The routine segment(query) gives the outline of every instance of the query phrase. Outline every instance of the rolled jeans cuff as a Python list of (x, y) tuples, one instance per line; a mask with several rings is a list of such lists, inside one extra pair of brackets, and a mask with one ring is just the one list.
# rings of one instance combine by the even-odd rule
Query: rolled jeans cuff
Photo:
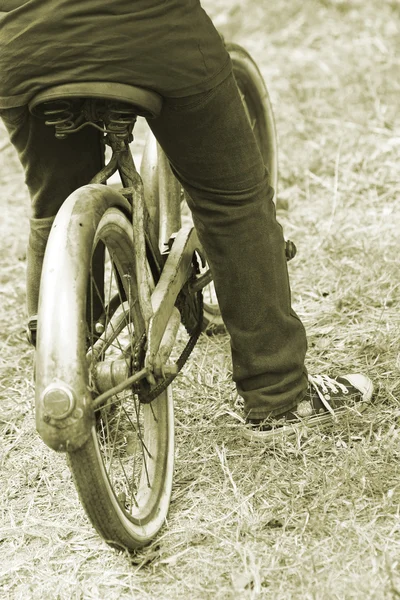
[(283, 393), (281, 386), (275, 395), (270, 385), (263, 387), (260, 385), (257, 389), (245, 390), (238, 381), (236, 385), (238, 393), (244, 400), (244, 412), (246, 420), (258, 420), (273, 417), (278, 417), (296, 408), (303, 398), (308, 388), (308, 374), (305, 368), (298, 381)]

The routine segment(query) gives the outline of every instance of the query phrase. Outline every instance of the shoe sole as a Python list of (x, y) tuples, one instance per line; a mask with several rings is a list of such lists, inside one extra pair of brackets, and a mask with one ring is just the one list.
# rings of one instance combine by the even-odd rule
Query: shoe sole
[(307, 429), (314, 429), (320, 426), (335, 423), (341, 417), (347, 414), (356, 412), (358, 414), (362, 413), (367, 409), (370, 404), (370, 399), (372, 395), (368, 389), (367, 398), (359, 402), (353, 407), (348, 406), (335, 410), (334, 417), (330, 412), (300, 419), (294, 423), (288, 424), (273, 428), (267, 431), (258, 431), (250, 426), (243, 427), (242, 432), (242, 437), (248, 441), (254, 441), (268, 444), (278, 442), (284, 439), (296, 437), (299, 431)]

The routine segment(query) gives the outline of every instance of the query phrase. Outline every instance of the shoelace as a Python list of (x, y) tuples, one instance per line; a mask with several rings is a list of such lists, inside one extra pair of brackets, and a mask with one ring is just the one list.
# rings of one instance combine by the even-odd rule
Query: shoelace
[(330, 397), (330, 392), (337, 393), (339, 390), (343, 392), (343, 394), (347, 394), (348, 390), (345, 385), (333, 379), (326, 375), (319, 375), (313, 376), (309, 375), (308, 377), (309, 381), (313, 386), (325, 408), (335, 417), (336, 416), (334, 410), (329, 403)]

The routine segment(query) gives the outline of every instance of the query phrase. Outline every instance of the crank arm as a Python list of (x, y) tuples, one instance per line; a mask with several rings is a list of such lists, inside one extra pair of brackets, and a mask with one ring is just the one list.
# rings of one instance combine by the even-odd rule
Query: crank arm
[(153, 372), (157, 354), (178, 295), (191, 273), (193, 254), (201, 248), (194, 226), (186, 225), (181, 228), (177, 234), (159, 280), (152, 294), (151, 299), (153, 314), (149, 322), (147, 338), (148, 346), (145, 361), (145, 366), (149, 371)]
[(198, 276), (194, 282), (189, 285), (189, 292), (192, 296), (193, 295), (201, 290), (212, 281), (213, 277), (209, 268), (206, 272)]

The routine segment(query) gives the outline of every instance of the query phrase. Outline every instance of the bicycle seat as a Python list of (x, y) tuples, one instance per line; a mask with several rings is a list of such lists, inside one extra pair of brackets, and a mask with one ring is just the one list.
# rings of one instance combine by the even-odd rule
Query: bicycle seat
[(130, 85), (111, 82), (82, 82), (78, 83), (69, 83), (54, 86), (41, 91), (29, 102), (29, 109), (32, 114), (37, 116), (41, 116), (41, 112), (36, 110), (38, 106), (44, 103), (63, 100), (75, 100), (81, 98), (87, 98), (120, 102), (131, 104), (135, 109), (137, 115), (149, 118), (155, 118), (160, 114), (162, 106), (162, 98), (158, 93), (139, 87)]

